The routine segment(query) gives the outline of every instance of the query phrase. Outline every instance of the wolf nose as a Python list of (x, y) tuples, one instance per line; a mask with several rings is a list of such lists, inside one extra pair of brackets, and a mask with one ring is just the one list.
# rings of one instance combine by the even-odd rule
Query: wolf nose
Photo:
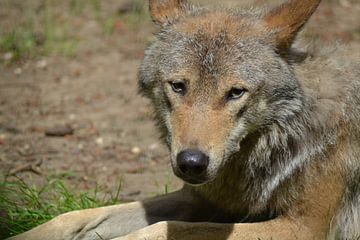
[(200, 151), (196, 150), (190, 150), (192, 149), (188, 150), (185, 150), (181, 152), (177, 155), (177, 163), (180, 170), (183, 174), (193, 177), (195, 177), (199, 176), (205, 172), (208, 166), (209, 162), (209, 157)]

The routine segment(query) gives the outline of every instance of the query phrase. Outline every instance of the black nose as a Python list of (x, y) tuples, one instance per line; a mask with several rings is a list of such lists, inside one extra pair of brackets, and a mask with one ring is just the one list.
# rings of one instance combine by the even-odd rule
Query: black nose
[(193, 177), (197, 177), (202, 175), (206, 170), (208, 166), (209, 162), (209, 157), (200, 151), (196, 150), (190, 150), (185, 150), (179, 153), (177, 157), (177, 163), (179, 168), (182, 173), (188, 176)]

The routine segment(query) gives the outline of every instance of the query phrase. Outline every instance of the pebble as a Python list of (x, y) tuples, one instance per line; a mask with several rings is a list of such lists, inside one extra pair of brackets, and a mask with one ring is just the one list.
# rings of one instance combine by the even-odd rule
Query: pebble
[(76, 119), (76, 115), (74, 114), (70, 114), (68, 118), (71, 120), (75, 120)]
[(154, 143), (149, 146), (149, 150), (157, 150), (155, 149), (159, 148), (159, 144), (158, 143)]
[(138, 147), (133, 147), (131, 150), (132, 153), (135, 154), (139, 154), (141, 151), (142, 150)]
[(351, 7), (351, 3), (347, 0), (340, 0), (339, 2), (341, 6), (347, 8)]
[(59, 125), (45, 130), (45, 135), (51, 137), (63, 137), (69, 135), (73, 135), (74, 133), (74, 129), (69, 125)]
[(96, 139), (96, 143), (99, 145), (103, 145), (104, 141), (104, 139), (100, 137)]
[(10, 61), (14, 56), (12, 52), (8, 52), (4, 54), (3, 59), (6, 61)]
[(2, 145), (6, 143), (6, 138), (8, 137), (4, 134), (0, 134), (0, 145)]
[(22, 73), (22, 69), (18, 67), (18, 69), (17, 67), (14, 71), (14, 74), (19, 75)]
[(37, 61), (36, 66), (38, 68), (42, 69), (46, 68), (48, 64), (46, 60), (44, 59)]

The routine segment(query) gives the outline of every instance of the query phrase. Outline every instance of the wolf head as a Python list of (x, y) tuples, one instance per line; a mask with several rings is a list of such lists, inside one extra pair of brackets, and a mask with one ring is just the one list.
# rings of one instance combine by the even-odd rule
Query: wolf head
[(303, 110), (303, 94), (287, 58), (292, 44), (298, 32), (318, 6), (320, 0), (296, 0), (290, 1), (266, 13), (257, 13), (226, 10), (210, 10), (190, 5), (184, 0), (150, 0), (150, 10), (153, 21), (161, 27), (156, 39), (146, 52), (144, 61), (140, 68), (139, 79), (140, 88), (143, 94), (152, 100), (158, 122), (170, 149), (172, 164), (175, 174), (190, 184), (201, 184), (213, 180), (225, 164), (236, 154), (249, 153), (248, 149), (242, 148), (244, 141), (250, 141), (249, 136), (260, 135), (268, 130), (269, 125), (283, 124)]

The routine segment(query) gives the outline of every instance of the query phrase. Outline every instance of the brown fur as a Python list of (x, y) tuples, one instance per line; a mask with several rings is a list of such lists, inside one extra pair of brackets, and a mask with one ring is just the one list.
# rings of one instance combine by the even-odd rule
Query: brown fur
[(153, 18), (154, 22), (161, 24), (169, 23), (172, 19), (182, 15), (186, 6), (186, 1), (176, 0), (174, 1), (162, 1), (150, 2), (149, 8), (150, 10), (151, 15)]
[(286, 50), (290, 48), (299, 30), (304, 26), (308, 19), (314, 12), (322, 0), (306, 0), (300, 1), (292, 0), (273, 10), (266, 16), (265, 21), (267, 22), (270, 29), (275, 29), (276, 33), (276, 44), (281, 51)]
[[(197, 33), (200, 30), (205, 30), (207, 35), (212, 38), (217, 36), (221, 31), (225, 31), (229, 33), (228, 37), (233, 41), (245, 36), (252, 37), (259, 36), (263, 30), (260, 25), (256, 27), (260, 28), (257, 31), (255, 26), (251, 29), (247, 29), (240, 26), (245, 25), (252, 25), (248, 18), (238, 18), (240, 16), (230, 15), (221, 11), (217, 11), (211, 12), (200, 16), (195, 16), (194, 18), (186, 19), (178, 24), (176, 27), (177, 30), (186, 34), (192, 35)], [(243, 31), (238, 31), (241, 29)]]

